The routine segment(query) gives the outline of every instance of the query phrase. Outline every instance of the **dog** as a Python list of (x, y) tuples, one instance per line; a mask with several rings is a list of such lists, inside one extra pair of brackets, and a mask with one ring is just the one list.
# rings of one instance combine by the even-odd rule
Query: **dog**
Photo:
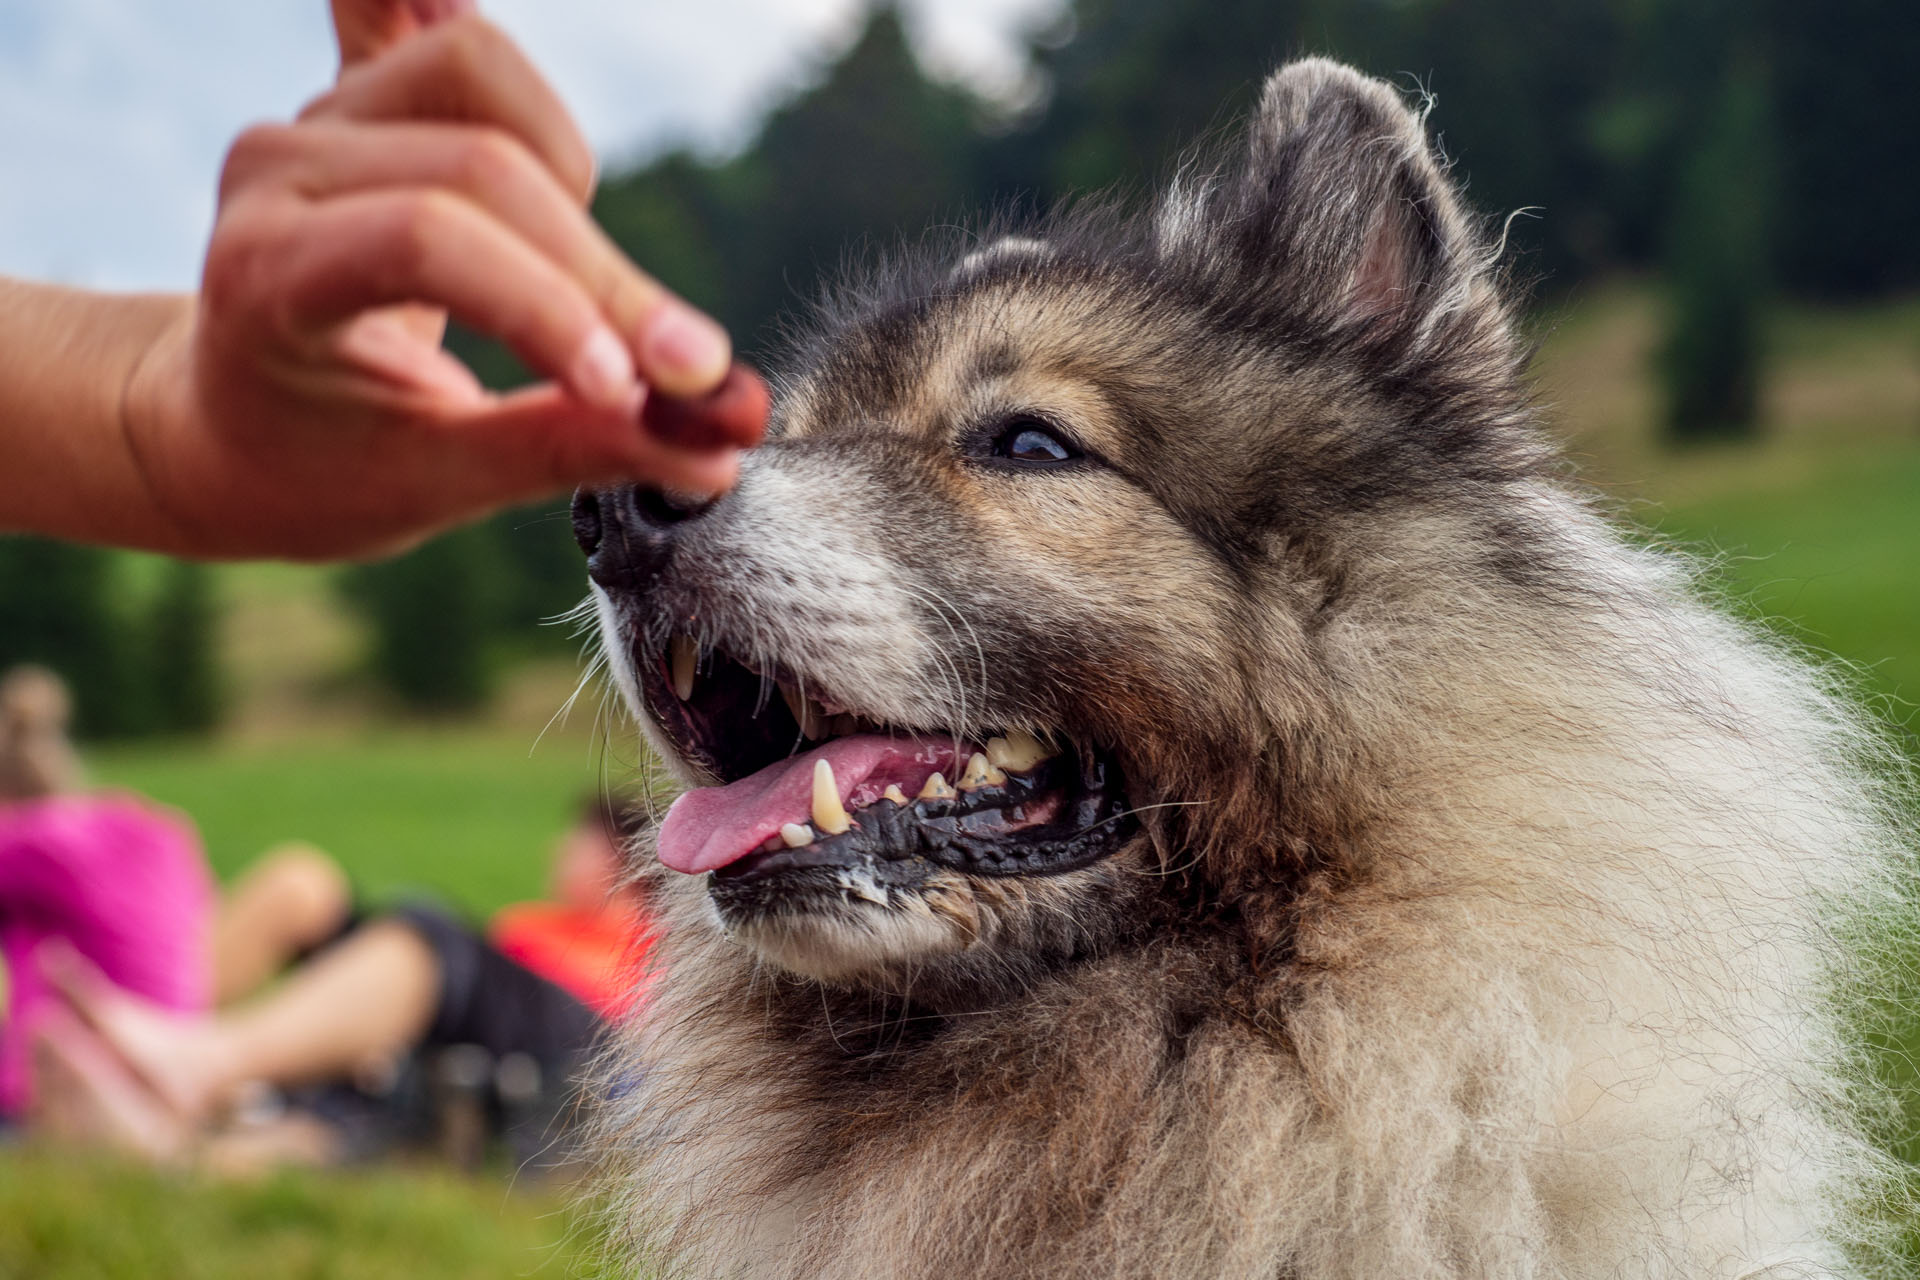
[(1705, 602), (1689, 563), (1615, 527), (1542, 437), (1491, 226), (1469, 215), (1417, 112), (1390, 86), (1323, 59), (1278, 69), (1237, 138), (1137, 211), (1095, 202), (889, 264), (832, 294), (780, 377), (771, 437), (717, 502), (628, 486), (577, 494), (574, 515), (612, 675), (658, 756), (685, 785), (643, 861), (665, 923), (650, 1008), (611, 1052), (600, 1129), (613, 1219), (643, 1275), (774, 1278), (1772, 1277), (1856, 1274), (1859, 1207), (1889, 1176), (1853, 1115), (1862, 1090), (1840, 993), (1867, 969), (1859, 944), (1904, 901), (1908, 836), (1882, 736), (1811, 665)]

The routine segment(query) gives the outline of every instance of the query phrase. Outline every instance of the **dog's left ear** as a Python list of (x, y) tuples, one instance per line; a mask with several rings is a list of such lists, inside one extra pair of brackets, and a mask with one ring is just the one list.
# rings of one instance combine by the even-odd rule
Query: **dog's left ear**
[(1366, 342), (1427, 345), (1443, 321), (1473, 318), (1485, 337), (1489, 323), (1504, 338), (1507, 320), (1494, 282), (1492, 260), (1425, 135), (1424, 122), (1391, 86), (1330, 60), (1308, 59), (1286, 65), (1269, 77), (1248, 128), (1246, 156), (1238, 167), (1198, 190), (1176, 188), (1161, 204), (1158, 227), (1163, 254), (1195, 250), (1288, 313)]

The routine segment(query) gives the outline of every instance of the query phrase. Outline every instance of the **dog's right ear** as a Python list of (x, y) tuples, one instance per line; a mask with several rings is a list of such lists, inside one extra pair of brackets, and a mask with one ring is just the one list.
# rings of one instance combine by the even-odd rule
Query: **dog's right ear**
[(1246, 152), (1240, 164), (1203, 184), (1178, 186), (1160, 204), (1157, 227), (1162, 254), (1195, 253), (1213, 272), (1229, 271), (1241, 289), (1252, 289), (1280, 309), (1371, 344), (1427, 344), (1441, 320), (1477, 319), (1505, 337), (1506, 317), (1492, 278), (1492, 261), (1425, 135), (1424, 113), (1416, 114), (1393, 88), (1339, 63), (1317, 58), (1290, 63), (1270, 76), (1248, 127)]

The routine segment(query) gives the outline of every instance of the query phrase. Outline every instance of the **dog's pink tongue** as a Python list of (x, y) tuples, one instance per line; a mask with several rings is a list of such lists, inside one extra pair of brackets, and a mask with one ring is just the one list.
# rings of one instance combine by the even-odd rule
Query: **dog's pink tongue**
[(824, 758), (831, 763), (841, 801), (852, 811), (877, 798), (888, 785), (899, 785), (906, 794), (915, 795), (935, 770), (954, 776), (955, 744), (949, 739), (897, 738), (868, 734), (832, 740), (812, 751), (776, 763), (728, 785), (692, 790), (678, 797), (661, 821), (658, 834), (659, 857), (668, 868), (694, 875), (725, 866), (757, 850), (785, 824), (808, 822), (816, 762)]

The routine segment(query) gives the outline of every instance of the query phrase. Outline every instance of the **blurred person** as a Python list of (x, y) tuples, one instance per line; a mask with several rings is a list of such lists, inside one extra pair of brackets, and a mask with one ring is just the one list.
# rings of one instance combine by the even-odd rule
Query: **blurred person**
[(28, 1046), (45, 1019), (58, 1016), (59, 997), (33, 957), (48, 940), (62, 940), (114, 984), (159, 1009), (182, 1015), (206, 1010), (212, 989), (206, 943), (213, 909), (213, 884), (196, 831), (181, 816), (127, 792), (88, 790), (67, 733), (70, 699), (60, 678), (44, 668), (21, 665), (0, 676), (0, 962), (6, 973), (6, 1015), (0, 1026), (0, 1119), (20, 1116), (34, 1098)]
[[(436, 1053), (457, 1050), (498, 1076), (491, 1111), (496, 1133), (523, 1146), (544, 1140), (571, 1098), (572, 1081), (604, 1022), (629, 1013), (635, 999), (634, 974), (648, 942), (645, 912), (624, 883), (623, 843), (634, 831), (631, 807), (597, 796), (556, 844), (548, 900), (511, 906), (496, 914), (484, 935), (437, 907), (417, 903), (362, 918), (338, 866), (310, 846), (284, 846), (240, 878), (213, 935), (217, 986), (242, 997), (287, 959), (305, 953), (278, 986), (212, 1014), (183, 1014), (123, 989), (74, 952), (51, 948), (37, 957), (38, 966), (71, 1001), (71, 1012), (39, 1029), (37, 1066), (48, 1083), (44, 1123), (50, 1134), (98, 1139), (162, 1162), (197, 1156), (225, 1168), (291, 1161), (319, 1163), (366, 1156), (430, 1131), (432, 1097), (416, 1078)], [(228, 1126), (225, 1121), (266, 1085), (294, 1102), (292, 1112), (267, 1124)], [(504, 1114), (509, 1092), (536, 1119), (531, 1133), (508, 1132), (520, 1117)], [(411, 1088), (395, 1087), (410, 1072)]]
[(36, 665), (24, 664), (9, 670), (0, 680), (0, 803), (76, 791), (83, 775), (68, 737), (72, 708), (70, 695), (63, 681), (54, 672)]
[[(333, 0), (341, 75), (291, 123), (254, 126), (235, 141), (221, 175), (218, 212), (197, 294), (115, 296), (0, 278), (0, 528), (193, 556), (328, 558), (393, 552), (451, 524), (582, 482), (622, 477), (704, 494), (726, 490), (764, 422), (764, 393), (747, 374), (732, 378), (725, 331), (631, 264), (586, 212), (596, 173), (591, 150), (560, 100), (509, 38), (477, 15), (470, 0)], [(491, 394), (441, 344), (447, 313), (507, 343), (546, 383), (506, 395)], [(663, 404), (739, 386), (732, 415), (680, 416), (671, 430), (642, 426)]]

